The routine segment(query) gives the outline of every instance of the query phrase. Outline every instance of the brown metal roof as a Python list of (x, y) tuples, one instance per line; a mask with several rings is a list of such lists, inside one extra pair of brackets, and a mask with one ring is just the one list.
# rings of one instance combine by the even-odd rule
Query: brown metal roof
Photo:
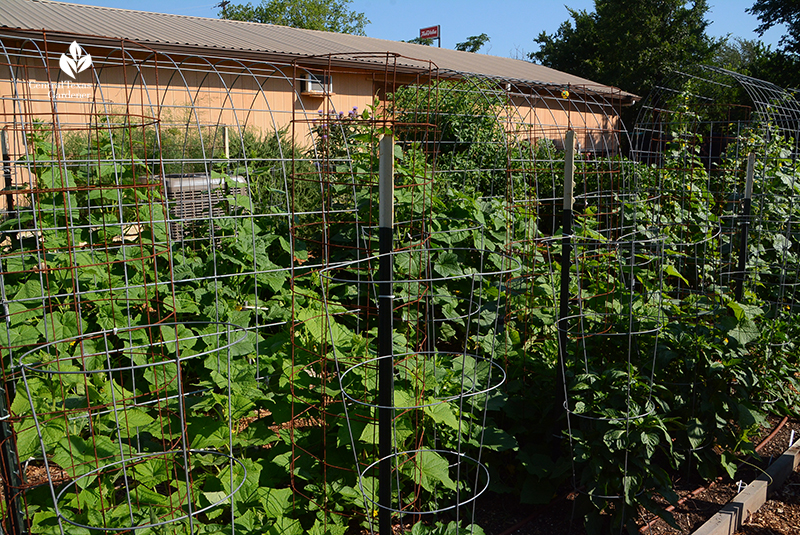
[[(159, 45), (174, 45), (196, 49), (224, 51), (242, 51), (273, 55), (285, 59), (336, 54), (352, 54), (368, 52), (399, 54), (398, 64), (413, 69), (426, 68), (429, 60), (441, 71), (485, 76), (536, 84), (582, 87), (586, 90), (613, 94), (626, 100), (634, 95), (547, 67), (520, 60), (366, 37), (272, 25), (82, 5), (44, 0), (1, 0), (0, 5), (0, 27), (27, 30), (43, 30), (49, 33), (84, 35), (134, 41), (155, 48)], [(368, 58), (354, 59), (354, 63), (370, 63)]]

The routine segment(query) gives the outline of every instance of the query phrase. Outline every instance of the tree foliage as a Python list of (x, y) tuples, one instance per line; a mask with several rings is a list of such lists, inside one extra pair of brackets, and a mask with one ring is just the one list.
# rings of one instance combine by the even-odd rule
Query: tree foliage
[(471, 36), (467, 38), (464, 42), (457, 43), (455, 47), (457, 50), (476, 53), (487, 43), (491, 40), (486, 33), (482, 33), (477, 36)]
[(352, 11), (348, 6), (353, 0), (262, 0), (261, 4), (255, 6), (249, 2), (245, 4), (232, 4), (219, 14), (221, 18), (243, 21), (288, 26), (298, 28), (362, 35), (366, 35), (364, 29), (370, 22), (363, 13)]
[(418, 44), (426, 46), (431, 46), (433, 43), (434, 39), (430, 38), (415, 37), (415, 38), (405, 41), (403, 41), (409, 43), (414, 44)]
[(785, 24), (787, 28), (787, 34), (782, 37), (780, 42), (786, 52), (800, 53), (800, 3), (796, 0), (756, 0), (752, 7), (748, 8), (746, 11), (756, 16), (761, 23), (756, 30), (761, 36), (769, 29), (776, 25)]
[(554, 34), (541, 33), (535, 40), (540, 46), (540, 50), (529, 55), (530, 59), (550, 67), (639, 94), (645, 94), (664, 75), (681, 65), (708, 61), (720, 43), (706, 35), (706, 29), (709, 23), (705, 18), (708, 8), (706, 0), (694, 0), (688, 4), (682, 0), (643, 0), (636, 2), (618, 2), (611, 0), (595, 0), (595, 11), (568, 9), (571, 19), (564, 22)]
[(713, 60), (714, 65), (749, 76), (771, 82), (781, 87), (787, 88), (800, 87), (800, 59), (798, 55), (781, 50), (773, 50), (761, 41), (738, 38), (727, 39), (717, 50)]

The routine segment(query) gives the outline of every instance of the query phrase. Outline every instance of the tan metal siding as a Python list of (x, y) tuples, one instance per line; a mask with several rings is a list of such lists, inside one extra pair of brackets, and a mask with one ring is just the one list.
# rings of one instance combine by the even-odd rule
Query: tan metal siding
[[(525, 61), (359, 36), (252, 23), (71, 4), (46, 0), (3, 0), (0, 4), (0, 27), (132, 40), (144, 44), (171, 44), (203, 49), (251, 51), (297, 58), (322, 55), (367, 52), (399, 54), (398, 64), (410, 68), (427, 69), (429, 60), (441, 71), (489, 76), (532, 83), (579, 86), (587, 90), (626, 96), (633, 96), (585, 79)], [(346, 60), (351, 63), (384, 65), (384, 59), (352, 58)]]

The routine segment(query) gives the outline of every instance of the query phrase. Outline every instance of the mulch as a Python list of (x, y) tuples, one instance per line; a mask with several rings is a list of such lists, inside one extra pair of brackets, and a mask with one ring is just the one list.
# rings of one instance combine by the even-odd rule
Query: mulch
[(776, 491), (766, 503), (746, 520), (741, 530), (737, 531), (736, 535), (795, 535), (800, 534), (800, 471), (795, 470), (780, 489)]
[[(650, 512), (642, 510), (638, 522), (644, 529), (640, 532), (649, 535), (690, 535), (709, 519), (775, 459), (788, 448), (791, 431), (795, 430), (795, 440), (800, 440), (800, 421), (790, 420), (761, 450), (761, 460), (751, 460), (740, 469), (734, 480), (720, 479), (710, 483), (702, 481), (695, 476), (682, 477), (679, 473), (675, 479), (675, 493), (686, 500), (672, 512), (680, 529), (676, 530)], [(568, 493), (547, 506), (524, 506), (517, 504), (507, 496), (493, 496), (479, 502), (476, 522), (482, 526), (488, 535), (586, 535), (582, 517), (575, 511), (575, 493)], [(780, 492), (762, 508), (746, 527), (749, 531), (741, 531), (738, 535), (800, 535), (800, 479), (790, 479)], [(770, 418), (771, 427), (763, 429), (752, 441), (758, 443), (771, 432), (781, 418)], [(795, 473), (792, 478), (800, 478), (800, 474)], [(661, 500), (666, 508), (666, 500)], [(643, 527), (655, 520), (651, 525)], [(705, 488), (698, 492), (699, 487)]]

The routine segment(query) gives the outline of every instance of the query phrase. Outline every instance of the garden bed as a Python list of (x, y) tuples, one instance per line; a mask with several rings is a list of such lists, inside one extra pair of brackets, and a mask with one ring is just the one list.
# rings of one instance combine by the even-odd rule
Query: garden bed
[(800, 533), (800, 469), (795, 469), (780, 489), (756, 512), (749, 517), (736, 535), (792, 535)]
[[(686, 500), (672, 512), (680, 530), (676, 530), (660, 519), (643, 529), (642, 533), (660, 535), (688, 535), (694, 532), (738, 494), (740, 489), (739, 480), (743, 481), (742, 487), (750, 483), (766, 467), (787, 449), (792, 431), (795, 430), (795, 440), (800, 440), (800, 420), (789, 420), (761, 449), (762, 461), (751, 461), (755, 466), (744, 465), (737, 473), (734, 480), (727, 479), (718, 480), (709, 485), (696, 477), (685, 478), (675, 475), (675, 492)], [(478, 521), (490, 535), (586, 535), (582, 518), (574, 508), (576, 493), (572, 492), (561, 496), (547, 506), (527, 506), (520, 504), (509, 505), (508, 500), (498, 496), (484, 500), (479, 506)], [(769, 531), (757, 531), (780, 525), (782, 515), (786, 515), (786, 526), (773, 532), (781, 535), (798, 533), (796, 520), (800, 520), (800, 473), (795, 472), (783, 487), (737, 535), (760, 535), (773, 533)], [(640, 523), (643, 527), (656, 516), (644, 510), (640, 515)], [(771, 433), (772, 428), (764, 428), (753, 442), (758, 443)], [(774, 427), (780, 422), (780, 418), (769, 417), (770, 424)], [(668, 505), (665, 500), (660, 499), (664, 506)], [(705, 488), (697, 493), (700, 486)]]

